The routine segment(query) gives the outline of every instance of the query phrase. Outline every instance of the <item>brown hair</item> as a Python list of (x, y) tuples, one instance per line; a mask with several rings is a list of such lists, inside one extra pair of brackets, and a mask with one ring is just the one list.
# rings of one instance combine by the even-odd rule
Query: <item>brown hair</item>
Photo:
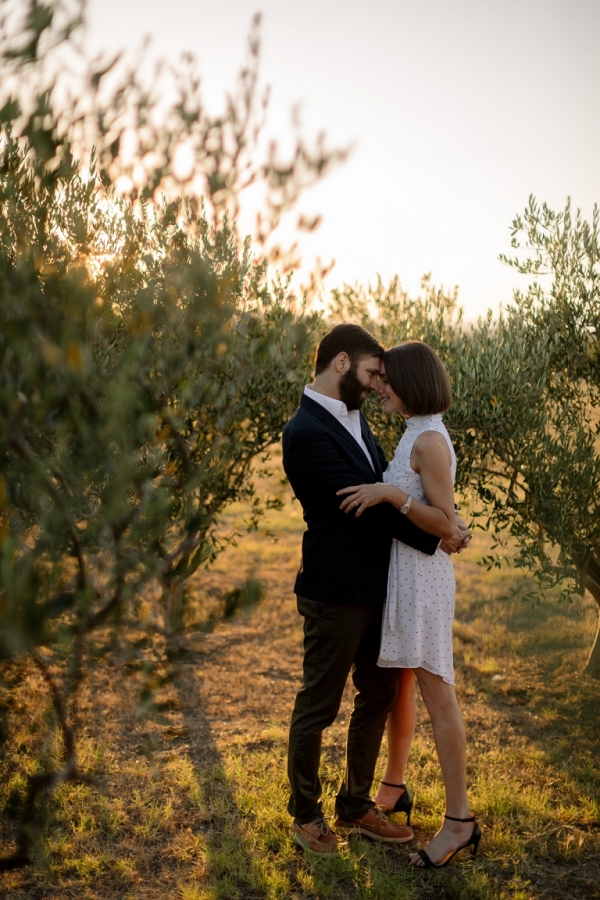
[(452, 400), (451, 386), (445, 368), (434, 350), (426, 343), (414, 339), (391, 348), (384, 353), (383, 358), (386, 380), (405, 405), (411, 415), (429, 415), (443, 412), (450, 407)]
[(384, 352), (382, 345), (366, 330), (360, 326), (352, 324), (342, 324), (335, 327), (323, 337), (317, 348), (315, 366), (315, 375), (322, 373), (339, 353), (343, 352), (347, 353), (353, 365), (356, 365), (361, 358), (370, 356), (381, 358)]

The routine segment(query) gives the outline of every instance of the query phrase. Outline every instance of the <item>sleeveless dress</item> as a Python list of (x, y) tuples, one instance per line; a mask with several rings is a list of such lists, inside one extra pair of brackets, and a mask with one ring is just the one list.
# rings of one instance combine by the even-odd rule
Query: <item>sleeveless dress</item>
[[(378, 665), (384, 667), (423, 668), (442, 677), (445, 682), (454, 684), (452, 633), (455, 598), (455, 579), (451, 557), (439, 548), (433, 556), (429, 556), (395, 539), (392, 544), (388, 581), (388, 592), (383, 616), (381, 650)], [(413, 416), (407, 420), (407, 427), (397, 447), (393, 458), (384, 474), (384, 482), (394, 484), (420, 502), (427, 504), (420, 477), (410, 466), (410, 455), (416, 438), (422, 433), (432, 431), (442, 434), (447, 442), (451, 456), (451, 472), (453, 483), (456, 472), (456, 460), (451, 441), (440, 414), (424, 416)]]

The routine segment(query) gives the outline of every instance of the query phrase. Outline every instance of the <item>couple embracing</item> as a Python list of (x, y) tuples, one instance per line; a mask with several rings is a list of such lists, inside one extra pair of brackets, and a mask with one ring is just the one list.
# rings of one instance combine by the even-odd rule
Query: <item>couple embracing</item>
[[(289, 806), (294, 840), (308, 852), (333, 853), (343, 845), (343, 835), (356, 832), (389, 844), (411, 841), (410, 815), (413, 803), (403, 775), (416, 722), (415, 678), (430, 715), (446, 791), (446, 814), (441, 828), (426, 849), (410, 855), (412, 865), (423, 867), (443, 866), (462, 847), (477, 848), (481, 832), (467, 801), (465, 730), (455, 694), (452, 653), (454, 574), (449, 554), (463, 549), (470, 535), (455, 514), (453, 492), (456, 458), (440, 414), (451, 405), (450, 383), (440, 360), (427, 344), (411, 341), (386, 351), (369, 332), (356, 325), (339, 325), (323, 338), (317, 350), (314, 383), (306, 387), (299, 407), (283, 433), (283, 465), (308, 525), (303, 537), (302, 562), (295, 586), (299, 612), (304, 620), (303, 685), (296, 698), (290, 729), (288, 771), (291, 788)], [(322, 733), (336, 718), (349, 672), (357, 689), (348, 731), (345, 776), (336, 798), (337, 821), (331, 830), (321, 810), (319, 771)], [(386, 413), (402, 413), (408, 426), (389, 465), (360, 410), (369, 393), (377, 392)], [(374, 801), (369, 794), (386, 722), (389, 754), (386, 773)], [(406, 811), (407, 825), (391, 822), (385, 813)]]

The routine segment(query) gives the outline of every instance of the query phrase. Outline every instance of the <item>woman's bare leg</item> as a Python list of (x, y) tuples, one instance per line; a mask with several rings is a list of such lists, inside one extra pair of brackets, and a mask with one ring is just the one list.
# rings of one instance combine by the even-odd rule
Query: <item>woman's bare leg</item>
[[(398, 669), (398, 693), (393, 707), (388, 717), (387, 725), (388, 758), (386, 771), (383, 780), (398, 785), (403, 784), (405, 780), (405, 771), (416, 725), (415, 672), (411, 669)], [(388, 810), (392, 809), (404, 790), (393, 788), (381, 784), (374, 802)]]
[[(436, 747), (444, 781), (446, 797), (446, 814), (458, 818), (468, 818), (470, 813), (467, 795), (466, 772), (466, 735), (462, 716), (453, 685), (448, 684), (439, 676), (419, 667), (416, 672), (421, 692), (431, 719)], [(426, 848), (427, 853), (434, 864), (439, 864), (454, 850), (469, 839), (474, 827), (473, 823), (454, 822), (445, 819), (441, 828)], [(410, 858), (415, 865), (425, 865), (417, 854), (412, 854)]]

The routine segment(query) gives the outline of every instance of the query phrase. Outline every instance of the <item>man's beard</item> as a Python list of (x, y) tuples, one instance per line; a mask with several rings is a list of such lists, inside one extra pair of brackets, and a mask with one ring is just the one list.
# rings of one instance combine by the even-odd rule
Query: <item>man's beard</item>
[(366, 398), (362, 395), (366, 388), (361, 382), (357, 376), (357, 365), (352, 365), (350, 369), (342, 376), (339, 382), (339, 393), (340, 399), (346, 406), (349, 411), (356, 410), (360, 410)]

